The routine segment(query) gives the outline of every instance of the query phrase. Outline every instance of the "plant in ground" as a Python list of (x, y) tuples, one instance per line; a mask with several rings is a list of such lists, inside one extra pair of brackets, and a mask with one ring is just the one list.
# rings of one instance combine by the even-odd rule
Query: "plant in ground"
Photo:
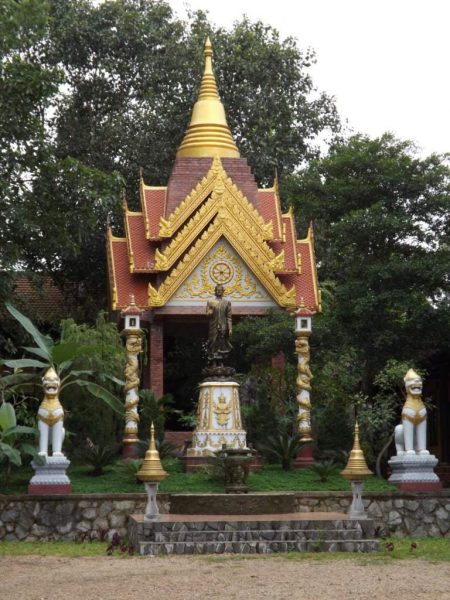
[[(157, 449), (161, 460), (167, 458), (173, 457), (176, 455), (177, 447), (175, 444), (164, 439), (161, 441), (157, 439), (155, 443)], [(145, 457), (145, 454), (149, 447), (149, 439), (138, 440), (137, 445), (139, 456), (143, 458)]]
[(298, 435), (292, 435), (287, 432), (279, 432), (278, 434), (268, 437), (266, 443), (259, 444), (258, 448), (265, 454), (279, 461), (283, 470), (287, 471), (291, 469), (292, 462), (296, 457), (300, 447), (300, 443)]
[(334, 460), (329, 459), (320, 462), (316, 462), (312, 465), (311, 465), (310, 469), (318, 475), (319, 481), (323, 482), (327, 482), (331, 476), (335, 473), (337, 466)]
[(90, 473), (93, 476), (100, 476), (104, 474), (104, 467), (105, 467), (113, 463), (116, 457), (118, 450), (117, 446), (94, 444), (90, 438), (87, 438), (84, 448), (78, 453), (81, 460), (85, 463), (92, 465), (93, 469)]
[(121, 463), (121, 467), (127, 474), (131, 475), (136, 483), (140, 483), (139, 479), (138, 479), (137, 475), (142, 466), (143, 462), (142, 458), (138, 459), (128, 459)]
[(134, 555), (135, 550), (133, 546), (129, 543), (128, 538), (121, 536), (116, 532), (112, 536), (110, 543), (107, 548), (106, 552), (108, 556), (112, 556), (116, 550), (120, 555)]
[(38, 434), (36, 429), (29, 427), (17, 425), (16, 415), (13, 405), (7, 402), (3, 402), (0, 406), (0, 465), (6, 465), (4, 472), (5, 479), (9, 478), (12, 466), (22, 466), (22, 458), (25, 454), (38, 460), (38, 455), (36, 450), (29, 442), (30, 436), (34, 437)]
[[(40, 373), (50, 367), (54, 368), (61, 380), (60, 393), (70, 386), (75, 385), (86, 388), (90, 393), (106, 402), (113, 410), (123, 416), (124, 412), (123, 403), (107, 389), (88, 379), (94, 373), (90, 370), (73, 370), (74, 361), (81, 355), (87, 355), (97, 350), (96, 346), (89, 346), (71, 341), (66, 341), (63, 336), (56, 344), (51, 337), (41, 333), (29, 318), (9, 304), (6, 304), (7, 309), (28, 333), (32, 338), (36, 346), (24, 348), (28, 354), (32, 354), (34, 358), (24, 358), (13, 360), (4, 360), (0, 362), (11, 369), (38, 369)], [(15, 372), (9, 376), (19, 384), (21, 384), (20, 373)], [(109, 378), (120, 384), (114, 377)], [(37, 375), (35, 379), (41, 379)]]

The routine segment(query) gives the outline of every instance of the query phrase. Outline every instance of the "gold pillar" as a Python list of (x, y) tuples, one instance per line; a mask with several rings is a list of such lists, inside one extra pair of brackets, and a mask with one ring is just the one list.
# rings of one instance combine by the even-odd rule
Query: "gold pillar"
[(140, 380), (138, 356), (142, 351), (142, 335), (141, 330), (129, 329), (125, 329), (122, 334), (126, 336), (126, 344), (127, 362), (124, 370), (125, 380), (124, 390), (125, 394), (125, 427), (123, 440), (124, 448), (124, 455), (128, 457), (135, 453), (130, 447), (138, 441), (138, 426), (139, 420), (138, 409), (139, 397), (138, 393)]
[(310, 398), (312, 373), (309, 367), (310, 355), (309, 338), (311, 331), (298, 331), (297, 329), (296, 334), (295, 347), (298, 358), (298, 372), (296, 381), (298, 410), (297, 420), (298, 432), (300, 439), (302, 443), (313, 441), (311, 429), (311, 403)]

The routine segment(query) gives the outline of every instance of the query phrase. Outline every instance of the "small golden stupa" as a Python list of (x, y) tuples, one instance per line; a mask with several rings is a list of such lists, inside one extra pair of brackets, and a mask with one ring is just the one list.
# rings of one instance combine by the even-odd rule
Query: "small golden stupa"
[(154, 426), (152, 421), (150, 431), (150, 439), (149, 448), (147, 451), (141, 468), (137, 474), (137, 477), (143, 482), (159, 482), (165, 479), (168, 473), (163, 469), (158, 451), (155, 444)]
[(212, 44), (208, 37), (204, 48), (205, 66), (198, 97), (193, 109), (191, 120), (184, 138), (177, 152), (177, 156), (184, 157), (216, 157), (240, 158), (239, 152), (228, 125), (223, 104), (220, 99), (212, 66)]
[(351, 481), (361, 481), (368, 478), (369, 476), (373, 474), (368, 467), (362, 450), (361, 449), (359, 441), (359, 427), (357, 421), (355, 422), (354, 437), (354, 444), (349, 456), (347, 464), (345, 468), (341, 473), (342, 476)]

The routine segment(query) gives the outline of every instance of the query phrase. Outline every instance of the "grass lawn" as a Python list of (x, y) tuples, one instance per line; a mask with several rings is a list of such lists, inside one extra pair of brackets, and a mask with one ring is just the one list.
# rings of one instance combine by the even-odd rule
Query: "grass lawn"
[[(420, 539), (406, 538), (391, 538), (381, 541), (380, 551), (372, 553), (353, 553), (349, 552), (335, 553), (309, 553), (295, 552), (266, 555), (209, 555), (201, 557), (196, 556), (195, 559), (217, 562), (228, 560), (254, 560), (255, 558), (301, 560), (309, 559), (320, 560), (335, 560), (356, 559), (365, 563), (376, 562), (389, 562), (394, 560), (417, 559), (435, 562), (442, 561), (450, 561), (450, 540), (429, 538)], [(77, 543), (68, 541), (30, 542), (13, 542), (1, 541), (0, 546), (0, 556), (32, 555), (77, 557), (84, 556), (105, 556), (108, 543), (104, 542)], [(125, 554), (123, 558), (128, 558)], [(413, 543), (416, 547), (412, 548)]]
[[(283, 471), (279, 465), (266, 465), (260, 473), (253, 473), (249, 476), (248, 483), (249, 489), (254, 492), (265, 491), (350, 491), (350, 483), (339, 475), (338, 469), (326, 482), (320, 482), (317, 474), (309, 469)], [(83, 465), (71, 464), (68, 473), (75, 493), (138, 493), (144, 491), (142, 483), (136, 482), (134, 475), (124, 467), (122, 463), (118, 462), (114, 465), (105, 469), (105, 474), (98, 477), (89, 476), (90, 467)], [(213, 480), (205, 473), (197, 473), (187, 474), (182, 471), (181, 463), (175, 459), (164, 460), (164, 466), (169, 475), (160, 485), (160, 492), (172, 493), (223, 492), (223, 484)], [(7, 486), (0, 484), (0, 493), (11, 494), (26, 493), (28, 483), (32, 475), (32, 469), (24, 467), (14, 472)], [(385, 481), (372, 476), (365, 484), (365, 491), (388, 491), (397, 489)]]

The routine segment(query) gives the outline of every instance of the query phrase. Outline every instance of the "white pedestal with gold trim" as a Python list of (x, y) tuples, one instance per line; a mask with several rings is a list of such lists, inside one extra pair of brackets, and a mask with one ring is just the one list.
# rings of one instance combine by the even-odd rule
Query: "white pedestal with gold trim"
[(187, 451), (187, 456), (209, 456), (221, 448), (224, 443), (230, 448), (246, 448), (246, 433), (242, 426), (239, 397), (239, 386), (236, 382), (230, 381), (221, 382), (217, 381), (210, 381), (200, 384), (200, 390), (196, 426), (192, 439), (192, 447)]

